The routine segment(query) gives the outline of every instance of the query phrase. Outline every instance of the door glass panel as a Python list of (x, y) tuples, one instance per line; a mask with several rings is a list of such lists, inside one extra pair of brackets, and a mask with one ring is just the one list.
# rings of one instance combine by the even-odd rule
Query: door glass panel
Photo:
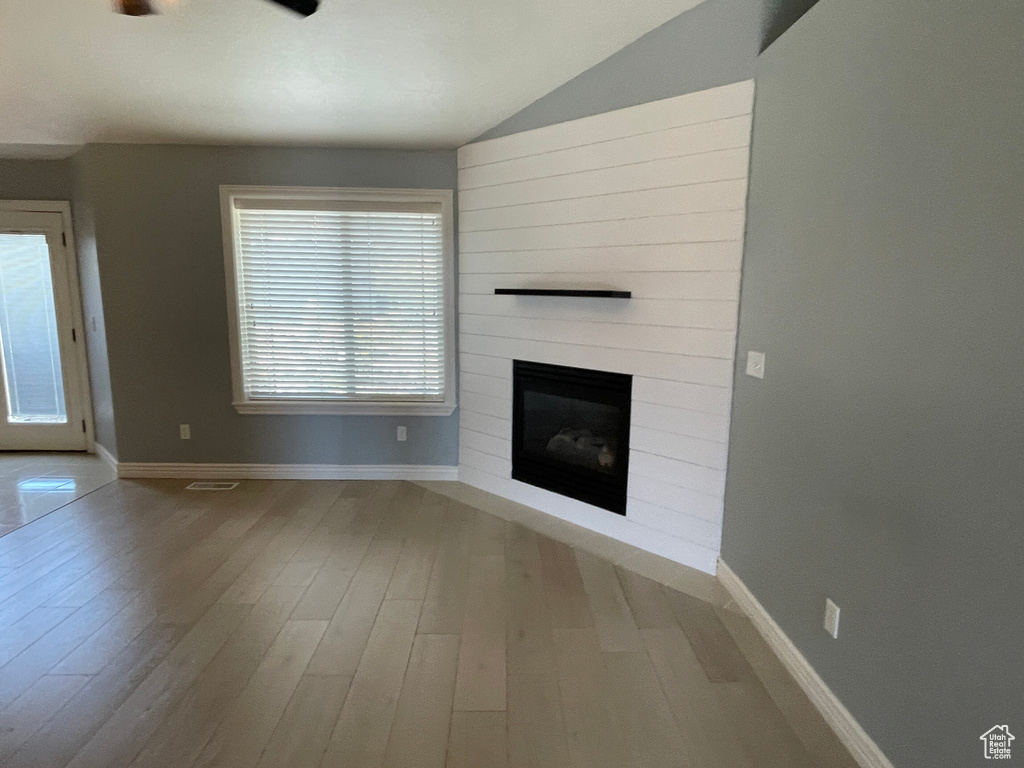
[(62, 424), (67, 422), (49, 252), (45, 236), (41, 234), (0, 234), (0, 340), (2, 344), (4, 380), (8, 422), (12, 424)]

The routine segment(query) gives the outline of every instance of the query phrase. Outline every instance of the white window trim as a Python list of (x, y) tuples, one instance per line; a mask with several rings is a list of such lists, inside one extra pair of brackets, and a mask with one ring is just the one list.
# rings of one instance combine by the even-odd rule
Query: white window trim
[[(239, 414), (282, 414), (417, 415), (449, 416), (456, 406), (455, 359), (454, 240), (453, 191), (445, 189), (396, 189), (257, 186), (220, 186), (221, 200), (233, 393), (233, 405)], [(234, 204), (236, 198), (250, 199), (335, 201), (354, 202), (377, 201), (397, 203), (440, 203), (442, 211), (444, 270), (445, 352), (445, 399), (438, 402), (422, 402), (253, 400), (246, 397), (243, 384), (235, 261), (235, 249), (237, 226)]]

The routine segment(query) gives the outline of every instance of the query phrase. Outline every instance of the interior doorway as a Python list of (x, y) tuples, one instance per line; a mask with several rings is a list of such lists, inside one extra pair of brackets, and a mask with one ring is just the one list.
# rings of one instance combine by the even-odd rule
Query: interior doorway
[(91, 448), (91, 419), (78, 278), (70, 226), (70, 208), (64, 203), (2, 202), (0, 206), (0, 451), (83, 451)]

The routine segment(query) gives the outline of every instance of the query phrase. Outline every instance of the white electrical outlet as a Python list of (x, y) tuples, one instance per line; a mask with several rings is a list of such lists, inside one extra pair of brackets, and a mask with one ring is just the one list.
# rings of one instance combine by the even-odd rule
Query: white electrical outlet
[(189, 424), (180, 424), (179, 429), (180, 439), (185, 440), (191, 440), (191, 432)]
[(748, 356), (746, 368), (746, 374), (760, 379), (764, 379), (765, 373), (765, 352), (748, 351)]
[(397, 426), (397, 441), (402, 442), (407, 441), (407, 426)]
[(838, 632), (840, 613), (840, 609), (831, 599), (827, 598), (825, 606), (824, 628), (835, 640), (838, 636)]

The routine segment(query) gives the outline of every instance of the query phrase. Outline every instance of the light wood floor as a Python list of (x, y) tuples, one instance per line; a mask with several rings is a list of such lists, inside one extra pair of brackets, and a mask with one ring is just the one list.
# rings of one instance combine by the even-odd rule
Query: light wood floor
[(397, 482), (245, 482), (232, 492), (189, 492), (181, 481), (114, 482), (0, 539), (0, 765), (4, 768), (174, 768), (178, 766), (408, 768), (532, 768), (593, 767), (800, 768), (816, 765), (758, 679), (714, 608), (562, 544), (412, 484)]

